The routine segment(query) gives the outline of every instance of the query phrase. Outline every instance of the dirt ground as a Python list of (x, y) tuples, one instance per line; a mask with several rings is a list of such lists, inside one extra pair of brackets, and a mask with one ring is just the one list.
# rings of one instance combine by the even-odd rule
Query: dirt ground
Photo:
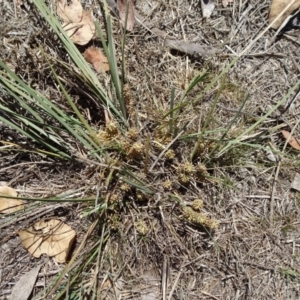
[[(268, 17), (271, 1), (235, 1), (225, 8), (219, 0), (210, 19), (202, 19), (200, 1), (186, 0), (136, 0), (136, 10), (144, 25), (136, 22), (133, 32), (128, 33), (125, 50), (128, 79), (129, 110), (131, 126), (139, 130), (139, 140), (144, 141), (151, 135), (150, 166), (159, 158), (162, 148), (156, 145), (168, 145), (172, 139), (163, 135), (161, 129), (165, 124), (161, 117), (169, 111), (172, 89), (178, 102), (194, 75), (208, 71), (208, 77), (193, 89), (188, 99), (193, 104), (181, 110), (176, 119), (179, 129), (189, 124), (184, 134), (170, 148), (175, 157), (158, 160), (150, 173), (144, 176), (142, 163), (130, 159), (125, 162), (144, 180), (154, 193), (146, 197), (124, 185), (115, 185), (113, 192), (119, 197), (118, 209), (107, 213), (90, 235), (77, 260), (63, 280), (63, 285), (70, 287), (64, 299), (261, 299), (300, 299), (300, 265), (299, 192), (290, 188), (295, 176), (300, 170), (299, 153), (286, 144), (280, 129), (293, 130), (295, 137), (300, 138), (298, 89), (292, 93), (281, 106), (264, 119), (257, 128), (243, 135), (241, 142), (224, 153), (209, 156), (210, 149), (229, 125), (228, 140), (242, 134), (281, 100), (298, 80), (300, 68), (299, 55), (299, 29), (295, 20), (276, 36), (273, 29), (263, 32), (268, 25)], [(75, 159), (67, 162), (10, 147), (3, 142), (32, 145), (32, 141), (23, 137), (0, 121), (0, 183), (14, 187), (22, 196), (30, 198), (49, 197), (65, 193), (77, 198), (88, 198), (113, 193), (106, 185), (104, 170), (96, 165)], [(39, 46), (55, 60), (60, 60), (73, 65), (68, 56), (33, 3), (22, 1), (0, 0), (0, 48), (1, 58), (19, 77), (51, 99), (63, 109), (69, 110), (51, 75), (46, 60), (39, 53)], [(48, 299), (43, 292), (63, 269), (63, 265), (46, 256), (34, 258), (21, 246), (17, 232), (38, 220), (56, 218), (67, 223), (78, 232), (74, 252), (85, 238), (89, 228), (96, 218), (96, 213), (84, 215), (94, 204), (62, 202), (56, 203), (29, 201), (24, 212), (7, 217), (0, 216), (0, 299), (9, 299), (12, 288), (22, 275), (37, 265), (42, 265), (32, 295), (34, 299)], [(102, 106), (82, 91), (76, 79), (57, 63), (54, 68), (95, 129), (102, 129), (105, 125)], [(193, 166), (205, 168), (206, 179), (195, 176), (184, 181), (188, 166), (187, 160), (193, 149), (195, 142), (191, 136), (199, 131), (214, 104), (215, 96), (219, 99), (205, 135), (206, 140)], [(192, 207), (194, 199), (203, 199), (203, 213), (216, 225), (209, 230), (204, 226), (197, 225), (183, 207)], [(197, 98), (207, 85), (243, 50), (252, 45), (230, 69), (228, 73), (201, 98)], [(112, 9), (116, 53), (120, 60), (122, 28)], [(92, 8), (95, 19), (104, 27), (101, 1), (86, 1), (82, 4), (87, 8)], [(188, 43), (203, 45), (200, 52), (188, 53), (179, 49)], [(87, 262), (97, 248), (100, 254), (93, 261)], [(75, 153), (76, 143), (70, 140), (70, 152)], [(0, 91), (1, 102), (11, 100)], [(89, 45), (100, 45), (98, 40), (93, 40)], [(177, 48), (170, 46), (171, 41), (176, 41)], [(242, 104), (242, 110), (232, 123)], [(99, 76), (104, 83), (110, 80)]]

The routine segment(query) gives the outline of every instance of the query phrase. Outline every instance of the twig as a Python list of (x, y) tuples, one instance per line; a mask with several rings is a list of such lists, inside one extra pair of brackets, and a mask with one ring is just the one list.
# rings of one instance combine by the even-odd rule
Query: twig
[(205, 295), (210, 297), (215, 300), (221, 300), (219, 298), (214, 296), (207, 292), (200, 290), (201, 293)]
[(180, 270), (176, 277), (173, 285), (169, 295), (168, 300), (171, 300), (176, 287), (181, 276), (182, 272), (182, 270)]
[(271, 195), (270, 210), (270, 223), (273, 224), (273, 219), (274, 205), (275, 193), (276, 189), (276, 185), (278, 178), (279, 172), (281, 165), (281, 160), (279, 160), (276, 170), (275, 177), (273, 182)]
[(165, 300), (166, 300), (166, 296), (168, 283), (169, 271), (169, 263), (168, 258), (164, 256), (162, 270), (162, 284), (161, 282), (162, 288), (162, 292), (163, 296), (162, 299)]

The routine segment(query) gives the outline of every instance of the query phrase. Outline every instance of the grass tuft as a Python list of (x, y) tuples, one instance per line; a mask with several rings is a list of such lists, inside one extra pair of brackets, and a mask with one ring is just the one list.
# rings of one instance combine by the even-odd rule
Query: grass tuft
[[(291, 170), (299, 167), (297, 156), (280, 134), (280, 129), (290, 127), (296, 135), (297, 122), (291, 116), (288, 122), (278, 111), (299, 88), (300, 80), (294, 80), (279, 101), (255, 104), (253, 100), (253, 91), (243, 83), (243, 79), (234, 77), (234, 70), (247, 61), (245, 57), (219, 56), (208, 59), (204, 65), (199, 58), (163, 50), (154, 44), (153, 34), (158, 31), (146, 26), (140, 31), (128, 33), (111, 14), (105, 0), (102, 4), (104, 12), (100, 23), (96, 22), (96, 35), (91, 43), (103, 48), (110, 67), (109, 74), (96, 74), (82, 55), (85, 47), (76, 47), (64, 31), (58, 19), (43, 0), (33, 0), (32, 10), (43, 18), (39, 20), (51, 35), (51, 47), (38, 35), (30, 45), (37, 49), (25, 58), (34, 57), (42, 70), (29, 72), (9, 66), (5, 59), (0, 60), (0, 127), (4, 129), (0, 141), (1, 169), (5, 183), (20, 188), (20, 198), (28, 201), (25, 210), (3, 219), (0, 228), (8, 228), (25, 220), (28, 224), (37, 218), (63, 218), (73, 223), (78, 232), (78, 240), (70, 260), (51, 281), (43, 291), (35, 291), (34, 298), (61, 299), (108, 299), (121, 297), (118, 286), (122, 285), (131, 298), (138, 299), (145, 288), (138, 280), (151, 269), (162, 269), (162, 279), (171, 269), (172, 275), (163, 281), (168, 290), (167, 279), (172, 281), (172, 290), (161, 298), (183, 298), (193, 294), (189, 287), (199, 287), (199, 291), (209, 291), (209, 295), (218, 294), (215, 298), (234, 298), (233, 287), (248, 297), (265, 299), (265, 291), (258, 295), (253, 287), (244, 293), (245, 285), (260, 288), (263, 273), (253, 277), (260, 269), (251, 262), (255, 259), (266, 260), (273, 265), (264, 280), (270, 280), (278, 269), (274, 262), (278, 262), (278, 245), (296, 255), (294, 246), (289, 247), (297, 229), (297, 218), (289, 212), (297, 210), (300, 195), (290, 192)], [(296, 268), (279, 268), (280, 277), (296, 283), (298, 276)], [(278, 191), (289, 200), (286, 205), (277, 194)], [(289, 262), (290, 255), (283, 251), (281, 255)], [(176, 25), (175, 18), (166, 23)], [(156, 13), (156, 8), (151, 8), (151, 16)], [(299, 262), (293, 257), (293, 267)], [(183, 29), (182, 18), (177, 17)]]

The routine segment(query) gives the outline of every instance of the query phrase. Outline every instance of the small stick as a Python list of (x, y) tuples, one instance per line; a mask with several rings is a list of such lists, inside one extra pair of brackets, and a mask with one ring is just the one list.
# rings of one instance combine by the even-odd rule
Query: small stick
[(146, 145), (146, 153), (144, 163), (144, 172), (147, 177), (148, 169), (149, 156), (150, 144), (150, 135), (147, 136)]

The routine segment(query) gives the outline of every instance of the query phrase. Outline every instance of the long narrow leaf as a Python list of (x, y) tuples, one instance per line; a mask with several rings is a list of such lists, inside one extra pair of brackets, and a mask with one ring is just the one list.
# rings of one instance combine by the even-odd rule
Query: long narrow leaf
[[(123, 82), (121, 82), (119, 77), (117, 64), (116, 60), (114, 43), (112, 37), (112, 32), (111, 21), (110, 16), (107, 16), (107, 26), (108, 46), (105, 40), (101, 29), (98, 23), (96, 21), (96, 29), (99, 36), (101, 40), (106, 56), (107, 56), (110, 68), (112, 79), (114, 86), (116, 94), (116, 98), (117, 98), (120, 106), (123, 117), (126, 119), (126, 110), (125, 103), (123, 95)], [(128, 122), (123, 123), (126, 125), (127, 123)]]
[(43, 16), (60, 39), (64, 45), (66, 50), (78, 68), (80, 69), (85, 80), (90, 86), (91, 88), (99, 98), (103, 105), (108, 105), (109, 107), (122, 123), (126, 124), (126, 120), (113, 103), (107, 96), (104, 89), (94, 73), (77, 48), (74, 44), (70, 39), (61, 25), (57, 17), (52, 14), (48, 8), (43, 0), (33, 0), (33, 2), (42, 15)]

